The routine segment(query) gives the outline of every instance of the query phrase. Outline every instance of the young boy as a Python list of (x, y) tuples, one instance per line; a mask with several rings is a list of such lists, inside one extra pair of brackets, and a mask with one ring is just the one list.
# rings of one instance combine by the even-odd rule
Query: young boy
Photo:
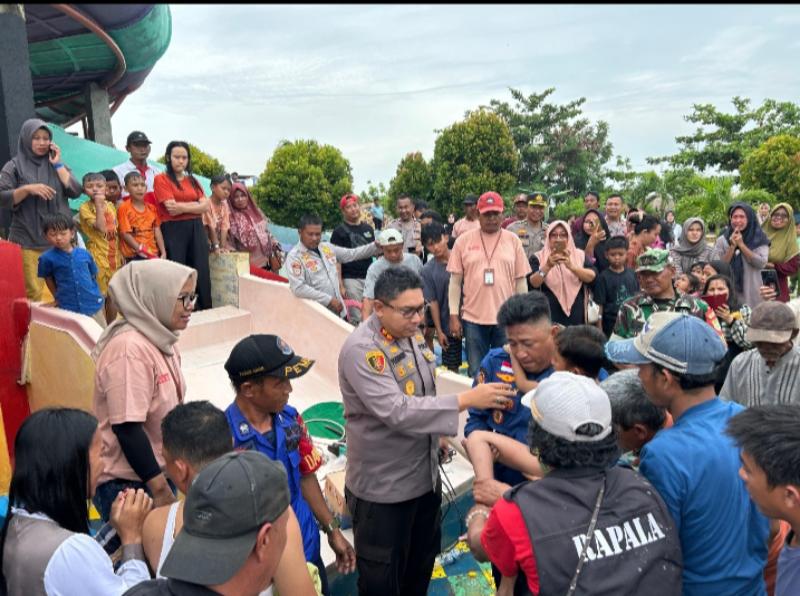
[(86, 240), (87, 250), (92, 254), (98, 270), (97, 282), (103, 295), (107, 296), (108, 284), (112, 276), (123, 263), (122, 255), (120, 250), (117, 226), (116, 209), (113, 203), (107, 200), (105, 175), (99, 173), (87, 173), (83, 178), (83, 190), (90, 199), (82, 204), (79, 211), (80, 228)]
[(626, 266), (626, 259), (628, 252), (628, 240), (621, 236), (611, 237), (606, 242), (606, 258), (609, 263), (609, 267), (600, 273), (594, 287), (594, 300), (600, 307), (603, 333), (609, 338), (613, 331), (621, 304), (639, 291), (639, 285), (635, 272)]
[(153, 258), (167, 258), (162, 234), (160, 230), (160, 220), (156, 208), (152, 205), (145, 202), (144, 198), (147, 191), (145, 179), (139, 171), (134, 170), (125, 175), (125, 188), (129, 196), (129, 200), (123, 201), (118, 210), (119, 232), (122, 239), (121, 248), (123, 255), (130, 260), (141, 260)]
[(450, 370), (457, 373), (461, 364), (462, 352), (462, 345), (460, 340), (450, 335), (449, 328), (449, 307), (448, 292), (450, 275), (447, 271), (447, 264), (450, 256), (449, 237), (441, 223), (433, 222), (423, 227), (421, 231), (421, 240), (424, 247), (432, 256), (424, 266), (421, 273), (424, 298), (429, 303), (431, 321), (442, 349), (442, 363)]
[(85, 249), (72, 246), (75, 235), (75, 224), (71, 217), (58, 213), (43, 216), (43, 231), (52, 247), (40, 256), (38, 264), (38, 276), (45, 279), (46, 285), (55, 298), (55, 305), (63, 309), (91, 316), (105, 329), (104, 299), (97, 284), (96, 277), (98, 270), (90, 253)]
[(117, 175), (113, 170), (104, 170), (100, 173), (104, 176), (106, 183), (106, 200), (110, 202), (117, 207), (118, 207), (121, 201), (121, 196), (122, 192), (120, 180)]
[(800, 409), (795, 405), (771, 405), (750, 407), (729, 420), (726, 432), (741, 450), (741, 466), (739, 473), (752, 499), (763, 514), (775, 520), (785, 520), (791, 527), (777, 561), (777, 578), (775, 584), (774, 596), (787, 596), (800, 593), (800, 465), (797, 460), (800, 449)]

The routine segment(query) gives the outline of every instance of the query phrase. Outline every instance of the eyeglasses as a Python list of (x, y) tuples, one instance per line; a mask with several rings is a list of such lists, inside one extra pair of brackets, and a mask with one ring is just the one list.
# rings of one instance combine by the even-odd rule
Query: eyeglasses
[(784, 213), (780, 212), (776, 212), (771, 215), (772, 220), (773, 219), (784, 219), (782, 220), (788, 219), (788, 215)]
[(399, 308), (395, 307), (388, 303), (384, 303), (385, 306), (394, 310), (400, 313), (403, 318), (410, 320), (416, 315), (420, 316), (420, 317), (424, 316), (425, 309), (427, 305), (425, 303), (419, 307), (415, 308), (412, 307), (408, 308)]
[(185, 293), (178, 295), (177, 300), (182, 301), (183, 307), (188, 310), (194, 307), (196, 303), (198, 297), (198, 293)]

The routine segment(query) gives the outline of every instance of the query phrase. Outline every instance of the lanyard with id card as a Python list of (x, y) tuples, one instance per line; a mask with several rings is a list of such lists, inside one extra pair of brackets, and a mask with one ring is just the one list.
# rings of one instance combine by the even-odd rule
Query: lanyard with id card
[(491, 266), (492, 258), (500, 242), (502, 231), (498, 232), (498, 238), (492, 251), (491, 254), (488, 254), (485, 245), (482, 230), (480, 236), (484, 254), (486, 258), (488, 267), (484, 269), (483, 282), (485, 286), (493, 286), (495, 282), (494, 270)]

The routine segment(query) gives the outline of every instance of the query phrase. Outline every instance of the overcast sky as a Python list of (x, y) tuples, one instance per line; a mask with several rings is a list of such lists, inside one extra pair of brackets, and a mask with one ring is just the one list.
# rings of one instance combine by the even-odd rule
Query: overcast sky
[(222, 161), (230, 171), (258, 175), (281, 139), (312, 139), (338, 147), (352, 164), (355, 192), (363, 191), (368, 181), (389, 183), (402, 156), (418, 149), (430, 160), (437, 130), (444, 128), (493, 98), (509, 100), (508, 86), (530, 93), (555, 86), (554, 99), (560, 103), (586, 96), (585, 115), (608, 121), (615, 154), (631, 157), (634, 167), (645, 168), (645, 158), (675, 151), (674, 137), (693, 130), (681, 117), (690, 112), (692, 104), (710, 102), (728, 111), (733, 95), (750, 96), (757, 105), (766, 97), (800, 102), (800, 36), (800, 6), (783, 5), (655, 6), (384, 5), (266, 6), (244, 5), (172, 5), (172, 42), (141, 88), (127, 99), (112, 120), (115, 143), (121, 148), (129, 131), (142, 128), (154, 142), (152, 157), (160, 155), (170, 139), (190, 140)]

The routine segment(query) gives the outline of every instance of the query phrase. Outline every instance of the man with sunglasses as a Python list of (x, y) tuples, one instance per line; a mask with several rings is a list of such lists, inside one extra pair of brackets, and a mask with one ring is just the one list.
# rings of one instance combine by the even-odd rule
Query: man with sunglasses
[(470, 408), (507, 408), (512, 405), (513, 389), (505, 383), (486, 383), (456, 395), (436, 396), (435, 356), (428, 348), (418, 327), (424, 316), (425, 304), (420, 276), (404, 266), (385, 270), (377, 279), (374, 290), (374, 312), (345, 341), (338, 360), (339, 382), (345, 409), (348, 456), (345, 491), (348, 507), (353, 516), (354, 542), (357, 560), (359, 594), (381, 594), (385, 596), (426, 593), (436, 555), (439, 551), (441, 538), (441, 483), (439, 475), (440, 435), (454, 436), (458, 433), (460, 411)]

